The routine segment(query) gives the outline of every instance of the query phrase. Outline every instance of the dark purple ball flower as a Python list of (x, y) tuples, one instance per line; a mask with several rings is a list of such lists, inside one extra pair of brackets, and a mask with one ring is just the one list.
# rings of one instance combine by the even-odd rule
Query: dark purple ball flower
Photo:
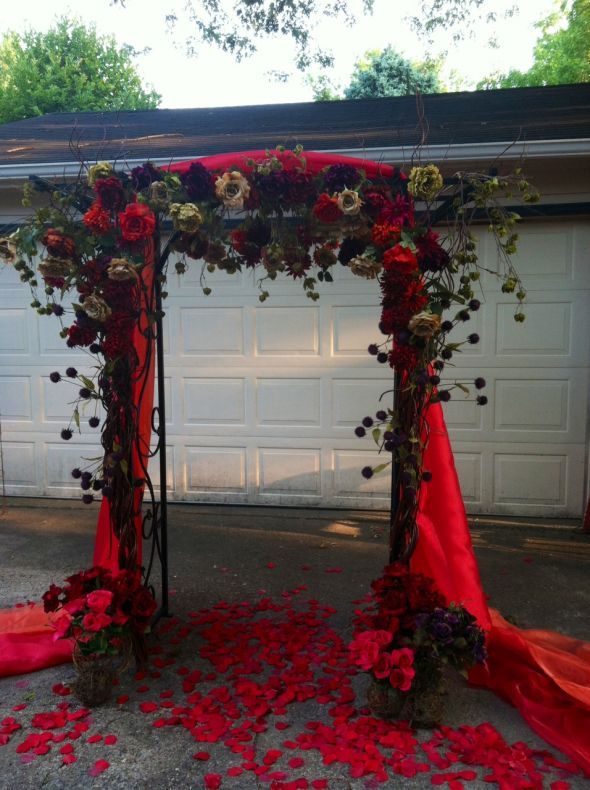
[(441, 402), (447, 402), (451, 399), (451, 395), (450, 391), (446, 390), (442, 390), (438, 392), (438, 397)]
[(64, 309), (61, 305), (53, 303), (51, 307), (53, 312), (55, 316), (60, 316), (64, 314)]
[(432, 481), (432, 472), (428, 471), (423, 471), (422, 476), (423, 481), (428, 482)]
[(476, 344), (480, 341), (480, 337), (477, 333), (473, 333), (469, 335), (468, 334), (467, 341), (471, 344)]
[(361, 471), (362, 476), (367, 479), (370, 479), (373, 475), (374, 474), (373, 469), (369, 466), (365, 466)]
[(98, 417), (94, 416), (90, 418), (88, 422), (90, 427), (93, 428), (98, 427), (100, 423), (100, 419)]
[(108, 499), (110, 499), (113, 495), (113, 490), (112, 486), (108, 485), (104, 485), (102, 489), (102, 495)]
[(369, 428), (372, 427), (373, 423), (373, 419), (368, 416), (364, 418), (363, 417), (362, 424), (365, 428)]
[(433, 386), (437, 386), (440, 382), (440, 377), (437, 375), (434, 375), (430, 376), (430, 382)]
[(488, 400), (487, 396), (478, 396), (477, 395), (476, 400), (477, 405), (483, 406), (487, 404)]
[(485, 387), (486, 386), (486, 382), (484, 378), (482, 377), (478, 377), (474, 380), (474, 384), (477, 389), (481, 389)]
[(83, 480), (90, 481), (92, 478), (92, 474), (88, 471), (84, 471), (83, 473), (82, 471), (81, 477)]
[(473, 311), (476, 311), (480, 309), (481, 303), (478, 299), (471, 299), (468, 304), (469, 308)]
[(470, 320), (470, 314), (468, 310), (465, 309), (460, 311), (457, 315), (458, 319), (464, 322)]
[(385, 441), (383, 446), (386, 452), (393, 452), (396, 446), (394, 442), (390, 440), (389, 441)]
[(84, 494), (82, 498), (82, 502), (85, 504), (91, 504), (94, 500), (94, 498), (92, 494)]
[(66, 441), (71, 439), (73, 435), (72, 431), (69, 429), (63, 429), (60, 435), (62, 439)]
[(367, 349), (369, 354), (373, 356), (375, 356), (379, 353), (378, 346), (375, 344), (370, 344)]
[(73, 367), (68, 367), (66, 370), (66, 376), (70, 377), (71, 378), (75, 378), (77, 375), (77, 369)]
[(379, 410), (376, 414), (376, 418), (381, 421), (385, 420), (387, 417), (387, 413), (384, 411), (383, 410)]
[(95, 479), (92, 484), (92, 487), (94, 491), (98, 491), (102, 489), (104, 486), (104, 481), (100, 479)]
[(447, 332), (451, 331), (453, 327), (453, 323), (448, 320), (446, 320), (442, 322), (441, 327), (441, 331), (443, 332)]
[(446, 348), (444, 348), (441, 352), (441, 356), (444, 360), (448, 360), (452, 358), (453, 354), (453, 353), (450, 349)]
[(355, 189), (358, 185), (361, 179), (359, 171), (353, 166), (346, 164), (335, 164), (330, 166), (324, 174), (324, 185), (325, 191), (331, 194), (335, 192), (340, 192), (346, 189)]
[(433, 364), (434, 369), (435, 369), (440, 372), (444, 369), (444, 362), (440, 360), (436, 360)]
[(361, 438), (365, 436), (366, 435), (366, 431), (364, 427), (362, 426), (357, 426), (354, 432), (357, 437)]
[(213, 193), (213, 183), (211, 174), (200, 162), (193, 162), (186, 173), (181, 176), (181, 180), (189, 198), (194, 201), (204, 201), (209, 199)]
[(50, 382), (57, 383), (61, 380), (61, 376), (59, 372), (55, 371), (49, 374)]
[(80, 486), (83, 490), (89, 490), (91, 486), (91, 481), (89, 480), (82, 479)]
[(101, 348), (100, 344), (96, 343), (92, 343), (89, 347), (89, 349), (90, 353), (94, 354), (98, 354), (101, 350)]
[(77, 479), (81, 478), (82, 474), (81, 470), (78, 468), (74, 468), (71, 472), (71, 476), (75, 479)]
[(378, 362), (382, 364), (387, 362), (388, 361), (388, 357), (387, 353), (383, 352), (379, 352), (376, 357)]

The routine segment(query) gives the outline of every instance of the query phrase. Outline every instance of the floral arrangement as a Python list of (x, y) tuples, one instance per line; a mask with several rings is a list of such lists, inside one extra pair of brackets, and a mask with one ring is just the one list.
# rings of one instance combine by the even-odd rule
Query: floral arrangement
[[(153, 277), (164, 289), (168, 256), (176, 252), (175, 270), (180, 274), (200, 260), (202, 292), (210, 294), (205, 275), (218, 270), (231, 274), (244, 268), (259, 271), (260, 301), (270, 296), (265, 286), (281, 273), (300, 282), (308, 298), (318, 300), (318, 283), (332, 282), (335, 267), (343, 266), (358, 277), (375, 281), (381, 295), (380, 340), (367, 348), (378, 364), (387, 364), (396, 371), (395, 390), (396, 406), (365, 417), (354, 433), (361, 438), (369, 431), (379, 448), (392, 459), (361, 471), (367, 479), (393, 461), (399, 468), (400, 503), (396, 517), (395, 557), (410, 556), (415, 537), (415, 513), (420, 485), (429, 480), (430, 472), (422, 467), (422, 453), (426, 436), (425, 411), (429, 402), (448, 401), (456, 389), (469, 396), (469, 385), (477, 390), (476, 403), (485, 405), (484, 378), (441, 385), (441, 374), (464, 344), (480, 341), (476, 332), (457, 342), (449, 340), (450, 333), (481, 307), (474, 290), (479, 279), (475, 240), (469, 229), (472, 220), (484, 218), (497, 241), (502, 291), (515, 292), (518, 304), (515, 319), (523, 321), (524, 288), (509, 258), (518, 243), (514, 228), (518, 215), (503, 208), (502, 200), (516, 193), (525, 202), (537, 196), (519, 171), (507, 177), (458, 173), (447, 183), (436, 166), (414, 167), (408, 176), (396, 168), (371, 179), (353, 163), (333, 163), (317, 173), (310, 172), (301, 147), (292, 151), (276, 150), (223, 171), (213, 171), (196, 161), (180, 175), (147, 163), (126, 173), (105, 162), (93, 165), (75, 183), (57, 186), (38, 179), (26, 187), (24, 205), (31, 205), (35, 191), (45, 193), (46, 201), (9, 239), (0, 240), (0, 251), (33, 290), (32, 308), (61, 322), (61, 334), (68, 346), (86, 349), (94, 362), (94, 375), (86, 377), (73, 368), (49, 376), (56, 383), (64, 380), (78, 388), (71, 422), (60, 433), (67, 442), (86, 420), (90, 428), (102, 426), (103, 457), (71, 472), (81, 483), (83, 502), (90, 504), (98, 491), (112, 502), (113, 531), (122, 544), (120, 566), (135, 568), (134, 492), (145, 484), (148, 468), (132, 463), (134, 449), (139, 449), (135, 394), (150, 370), (150, 359), (140, 360), (133, 341), (138, 332), (150, 338), (159, 315), (154, 296)], [(170, 225), (172, 233), (163, 249), (160, 242), (161, 232)], [(444, 223), (445, 243), (434, 226)]]
[(418, 686), (436, 682), (443, 666), (448, 665), (465, 674), (468, 668), (484, 661), (486, 657), (484, 632), (477, 626), (475, 618), (462, 606), (457, 604), (447, 605), (428, 577), (410, 572), (406, 564), (394, 563), (385, 568), (382, 577), (373, 582), (368, 608), (357, 613), (354, 639), (349, 646), (353, 662), (368, 673), (380, 684), (404, 692), (410, 692)]
[(94, 657), (120, 654), (122, 650), (129, 649), (132, 641), (143, 636), (146, 632), (156, 608), (156, 603), (150, 591), (142, 584), (140, 574), (125, 570), (113, 574), (103, 568), (95, 567), (79, 572), (67, 578), (63, 587), (52, 584), (43, 596), (45, 612), (58, 612), (62, 614), (54, 622), (55, 631), (52, 639), (72, 639), (78, 652), (83, 656)]

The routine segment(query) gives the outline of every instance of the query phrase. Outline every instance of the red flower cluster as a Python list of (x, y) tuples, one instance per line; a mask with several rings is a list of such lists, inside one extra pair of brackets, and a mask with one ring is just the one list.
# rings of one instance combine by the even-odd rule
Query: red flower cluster
[(143, 634), (149, 625), (149, 621), (155, 610), (156, 604), (150, 592), (142, 585), (140, 575), (129, 571), (123, 571), (113, 574), (102, 568), (94, 567), (68, 577), (64, 588), (52, 584), (43, 596), (45, 612), (63, 612), (55, 622), (54, 640), (72, 637), (84, 655), (96, 655), (117, 653), (124, 634)]
[(72, 258), (75, 253), (75, 241), (70, 237), (65, 235), (54, 228), (49, 228), (45, 233), (42, 239), (43, 244), (45, 245), (49, 254), (59, 258)]
[(107, 234), (113, 227), (110, 213), (102, 207), (100, 200), (96, 200), (83, 216), (83, 221), (86, 226), (92, 233), (99, 234)]

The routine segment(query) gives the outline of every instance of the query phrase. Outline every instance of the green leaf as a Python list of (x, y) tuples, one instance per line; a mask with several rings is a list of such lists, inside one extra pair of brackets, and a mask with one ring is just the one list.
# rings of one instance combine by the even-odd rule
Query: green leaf
[(73, 414), (73, 418), (76, 425), (79, 430), (80, 428), (80, 419), (79, 412), (78, 408), (75, 408)]
[(95, 386), (93, 382), (88, 378), (80, 373), (79, 377), (85, 387), (91, 391), (95, 391)]
[(122, 459), (119, 463), (122, 471), (126, 476), (128, 473), (129, 467), (128, 463), (126, 459)]
[(387, 462), (380, 464), (373, 468), (373, 472), (374, 474), (378, 474), (391, 465), (391, 462)]
[(469, 395), (470, 391), (466, 386), (461, 383), (457, 382), (454, 382), (455, 386), (462, 390), (465, 394)]
[(374, 427), (371, 433), (374, 441), (376, 442), (374, 443), (379, 443), (379, 441), (381, 436), (381, 432), (380, 428), (376, 427)]

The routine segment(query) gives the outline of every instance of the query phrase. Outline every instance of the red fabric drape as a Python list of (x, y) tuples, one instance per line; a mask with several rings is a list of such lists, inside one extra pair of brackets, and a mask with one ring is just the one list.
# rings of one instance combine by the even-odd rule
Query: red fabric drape
[[(144, 250), (145, 264), (141, 274), (139, 311), (141, 316), (135, 329), (133, 341), (138, 361), (137, 372), (132, 385), (132, 397), (138, 416), (138, 445), (133, 447), (131, 462), (134, 476), (139, 478), (144, 476), (143, 469), (147, 467), (152, 431), (152, 414), (154, 395), (154, 380), (155, 358), (154, 339), (149, 339), (147, 313), (153, 310), (154, 246), (151, 240)], [(93, 564), (114, 570), (118, 570), (118, 555), (119, 543), (112, 531), (110, 502), (105, 496), (102, 500), (98, 519), (93, 560)], [(142, 555), (142, 511), (143, 487), (134, 489), (134, 515), (137, 543), (137, 565), (141, 567)]]
[[(430, 407), (428, 417), (430, 437), (424, 460), (425, 467), (432, 471), (434, 479), (421, 492), (418, 520), (420, 538), (412, 562), (413, 568), (430, 575), (448, 600), (465, 603), (486, 630), (489, 658), (486, 667), (471, 673), (471, 680), (496, 692), (516, 706), (533, 729), (569, 756), (590, 775), (590, 645), (549, 632), (520, 630), (505, 622), (497, 612), (488, 610), (472, 548), (466, 516), (441, 408), (438, 404)], [(0, 675), (33, 670), (68, 659), (67, 645), (51, 641), (48, 623), (38, 608), (0, 612)], [(136, 333), (136, 348), (142, 365), (150, 352), (150, 377), (146, 386), (135, 385), (136, 398), (143, 391), (142, 401), (136, 403), (139, 410), (141, 443), (147, 452), (150, 443), (153, 394), (153, 352), (139, 329)], [(348, 163), (363, 169), (369, 178), (392, 175), (395, 169), (379, 163), (324, 154), (306, 153), (307, 169), (314, 174), (329, 164)], [(116, 567), (117, 544), (111, 534), (109, 506), (103, 499), (98, 526), (94, 561), (107, 567)], [(235, 166), (247, 171), (246, 158), (262, 158), (266, 152), (254, 151), (210, 157), (198, 160), (211, 170), (224, 170)], [(300, 165), (291, 153), (279, 153), (287, 168)], [(140, 491), (136, 494), (138, 541), (141, 546)], [(143, 273), (150, 294), (154, 256)], [(171, 165), (172, 172), (183, 173), (190, 167), (191, 161)]]

